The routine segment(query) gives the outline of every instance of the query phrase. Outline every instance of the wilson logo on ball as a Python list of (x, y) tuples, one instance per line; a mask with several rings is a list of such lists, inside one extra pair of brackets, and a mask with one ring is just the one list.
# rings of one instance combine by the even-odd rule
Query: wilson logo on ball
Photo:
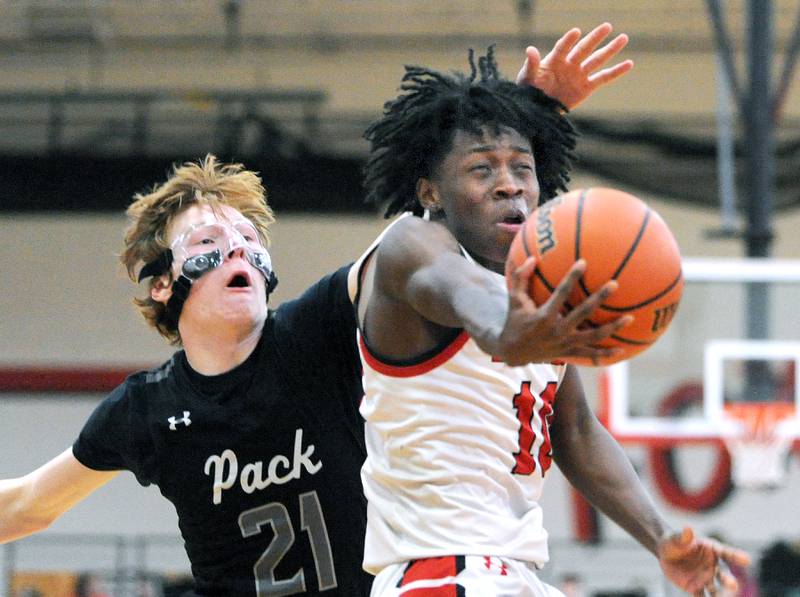
[(537, 242), (537, 248), (540, 255), (543, 255), (555, 247), (557, 242), (554, 235), (553, 223), (550, 215), (553, 209), (560, 203), (560, 199), (553, 199), (537, 210), (536, 222)]
[(651, 330), (652, 332), (656, 332), (668, 326), (677, 310), (678, 303), (674, 303), (662, 308), (654, 310), (654, 318)]

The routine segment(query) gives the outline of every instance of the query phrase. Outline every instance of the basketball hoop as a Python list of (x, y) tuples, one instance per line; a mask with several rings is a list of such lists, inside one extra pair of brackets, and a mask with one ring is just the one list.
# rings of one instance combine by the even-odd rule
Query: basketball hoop
[(732, 457), (732, 480), (737, 487), (751, 489), (773, 488), (782, 485), (786, 470), (787, 456), (793, 443), (793, 437), (780, 432), (779, 423), (795, 415), (795, 405), (787, 402), (759, 402), (728, 403), (723, 409), (727, 417), (739, 423), (741, 428), (734, 435), (725, 437), (724, 442)]

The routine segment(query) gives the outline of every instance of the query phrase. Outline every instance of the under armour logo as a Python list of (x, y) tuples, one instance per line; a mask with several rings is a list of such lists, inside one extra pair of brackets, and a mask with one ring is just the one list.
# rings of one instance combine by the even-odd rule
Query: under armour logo
[(191, 411), (183, 411), (183, 416), (179, 419), (174, 416), (172, 416), (167, 419), (169, 423), (169, 428), (174, 431), (177, 430), (177, 423), (183, 423), (187, 427), (191, 425), (191, 421), (189, 417)]
[(508, 576), (508, 570), (507, 565), (501, 558), (494, 558), (490, 556), (484, 556), (484, 565), (487, 570), (491, 570), (493, 564), (492, 560), (497, 559), (499, 562), (499, 569), (498, 571), (501, 576)]

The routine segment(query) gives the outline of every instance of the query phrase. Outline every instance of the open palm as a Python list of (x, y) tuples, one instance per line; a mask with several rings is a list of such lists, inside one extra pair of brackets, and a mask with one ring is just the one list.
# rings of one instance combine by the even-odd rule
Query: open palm
[(610, 67), (603, 68), (606, 63), (623, 49), (628, 44), (628, 37), (624, 34), (617, 35), (613, 40), (598, 49), (603, 40), (612, 32), (612, 26), (608, 23), (603, 23), (581, 39), (581, 29), (574, 28), (565, 33), (556, 43), (551, 51), (543, 59), (535, 46), (529, 46), (526, 50), (526, 59), (517, 76), (516, 83), (533, 85), (558, 100), (569, 109), (573, 109), (585, 100), (598, 88), (619, 78), (633, 68), (633, 60), (623, 61)]

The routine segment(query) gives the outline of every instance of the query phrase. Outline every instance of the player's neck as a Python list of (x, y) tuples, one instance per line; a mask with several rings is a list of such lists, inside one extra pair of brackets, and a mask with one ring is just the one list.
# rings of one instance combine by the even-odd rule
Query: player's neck
[(216, 330), (212, 333), (208, 333), (207, 329), (194, 332), (190, 330), (181, 330), (183, 345), (189, 365), (198, 373), (209, 376), (221, 374), (231, 370), (241, 364), (250, 356), (257, 345), (263, 329), (263, 322), (246, 330), (236, 329)]

